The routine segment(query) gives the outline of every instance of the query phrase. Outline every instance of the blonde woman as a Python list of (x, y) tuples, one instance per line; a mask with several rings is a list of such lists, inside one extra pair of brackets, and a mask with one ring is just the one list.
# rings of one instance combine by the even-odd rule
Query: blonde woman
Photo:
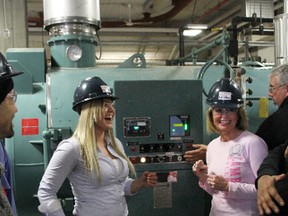
[(135, 175), (135, 171), (132, 164), (125, 154), (121, 142), (113, 135), (113, 120), (115, 113), (113, 102), (117, 98), (112, 95), (112, 91), (106, 83), (98, 77), (90, 77), (83, 80), (77, 87), (74, 94), (73, 110), (80, 114), (78, 124), (72, 137), (61, 142), (58, 146), (52, 157), (41, 181), (38, 192), (38, 197), (40, 202), (39, 211), (50, 216), (63, 216), (65, 215), (56, 194), (63, 183), (66, 177), (69, 179), (75, 200), (73, 215), (82, 216), (127, 216), (128, 212), (125, 195), (131, 195), (135, 193), (140, 189), (144, 187), (152, 187), (156, 185), (157, 181), (156, 173), (144, 172), (141, 177), (137, 179), (133, 179), (129, 177), (129, 172)]

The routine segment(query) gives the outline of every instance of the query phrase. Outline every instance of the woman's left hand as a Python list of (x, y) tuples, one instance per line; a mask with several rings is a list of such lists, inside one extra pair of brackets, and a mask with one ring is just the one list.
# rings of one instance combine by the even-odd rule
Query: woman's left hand
[(211, 187), (212, 188), (216, 190), (224, 191), (228, 191), (229, 185), (228, 181), (222, 176), (220, 176), (213, 174), (209, 174), (207, 180), (208, 183)]

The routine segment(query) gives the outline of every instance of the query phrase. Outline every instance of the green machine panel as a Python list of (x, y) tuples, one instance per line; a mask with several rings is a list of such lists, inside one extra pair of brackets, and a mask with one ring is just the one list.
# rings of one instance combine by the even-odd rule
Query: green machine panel
[(135, 216), (139, 215), (144, 216), (148, 215), (167, 216), (171, 215), (192, 216), (201, 216), (205, 214), (205, 200), (204, 191), (198, 187), (198, 178), (192, 173), (191, 164), (186, 162), (183, 156), (185, 151), (190, 148), (192, 143), (203, 143), (202, 86), (202, 81), (198, 80), (145, 80), (142, 81), (115, 81), (114, 85), (115, 93), (120, 99), (116, 101), (116, 136), (122, 141), (126, 153), (135, 166), (137, 174), (139, 175), (146, 170), (156, 172), (158, 177), (158, 182), (155, 188), (144, 189), (134, 196), (127, 198), (130, 216)]

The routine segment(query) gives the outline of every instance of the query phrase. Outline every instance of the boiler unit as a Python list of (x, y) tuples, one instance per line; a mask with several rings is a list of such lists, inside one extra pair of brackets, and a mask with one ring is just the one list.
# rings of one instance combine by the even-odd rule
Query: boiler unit
[[(78, 114), (72, 110), (73, 92), (80, 81), (91, 76), (98, 76), (114, 89), (115, 93), (120, 99), (115, 102), (116, 109), (115, 130), (117, 137), (122, 141), (126, 153), (135, 166), (138, 176), (145, 170), (156, 171), (159, 181), (156, 187), (140, 191), (135, 196), (127, 197), (130, 216), (148, 215), (167, 216), (184, 215), (203, 216), (208, 215), (210, 200), (203, 190), (199, 188), (196, 176), (192, 173), (191, 165), (184, 160), (183, 155), (185, 151), (191, 149), (191, 144), (196, 143), (208, 144), (215, 135), (207, 135), (205, 124), (205, 114), (207, 110), (205, 94), (215, 81), (223, 77), (226, 65), (192, 66), (164, 66), (146, 67), (144, 55), (137, 53), (115, 68), (100, 67), (96, 66), (95, 47), (99, 43), (97, 33), (100, 26), (99, 1), (91, 0), (80, 1), (76, 0), (44, 0), (44, 27), (50, 33), (51, 38), (48, 42), (51, 52), (51, 68), (46, 62), (45, 50), (41, 48), (12, 48), (7, 50), (6, 55), (8, 61), (16, 70), (25, 72), (20, 76), (14, 77), (15, 88), (18, 93), (17, 105), (18, 109), (14, 120), (15, 136), (6, 140), (6, 146), (11, 159), (17, 208), (20, 216), (39, 216), (37, 193), (39, 183), (53, 153), (60, 141), (71, 136), (75, 128), (78, 118)], [(238, 67), (233, 69), (229, 68), (231, 77), (237, 80), (241, 85), (246, 102), (246, 106), (250, 124), (250, 130), (254, 132), (262, 121), (277, 108), (272, 103), (267, 97), (268, 91), (268, 78), (271, 68)], [(58, 194), (66, 214), (72, 216), (73, 202), (73, 197), (67, 180)]]

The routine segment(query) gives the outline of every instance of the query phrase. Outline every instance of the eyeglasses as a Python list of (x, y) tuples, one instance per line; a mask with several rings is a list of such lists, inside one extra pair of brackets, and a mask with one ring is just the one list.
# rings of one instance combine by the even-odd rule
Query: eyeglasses
[(221, 115), (225, 113), (228, 114), (230, 114), (237, 111), (239, 109), (235, 108), (213, 108), (214, 113), (218, 115)]
[(279, 86), (273, 86), (275, 87), (271, 86), (269, 87), (268, 90), (270, 93), (275, 93), (278, 88), (281, 88), (287, 85), (287, 83)]
[(11, 92), (6, 95), (10, 98), (11, 98), (14, 103), (16, 103), (17, 97), (17, 92), (14, 90), (11, 91)]

